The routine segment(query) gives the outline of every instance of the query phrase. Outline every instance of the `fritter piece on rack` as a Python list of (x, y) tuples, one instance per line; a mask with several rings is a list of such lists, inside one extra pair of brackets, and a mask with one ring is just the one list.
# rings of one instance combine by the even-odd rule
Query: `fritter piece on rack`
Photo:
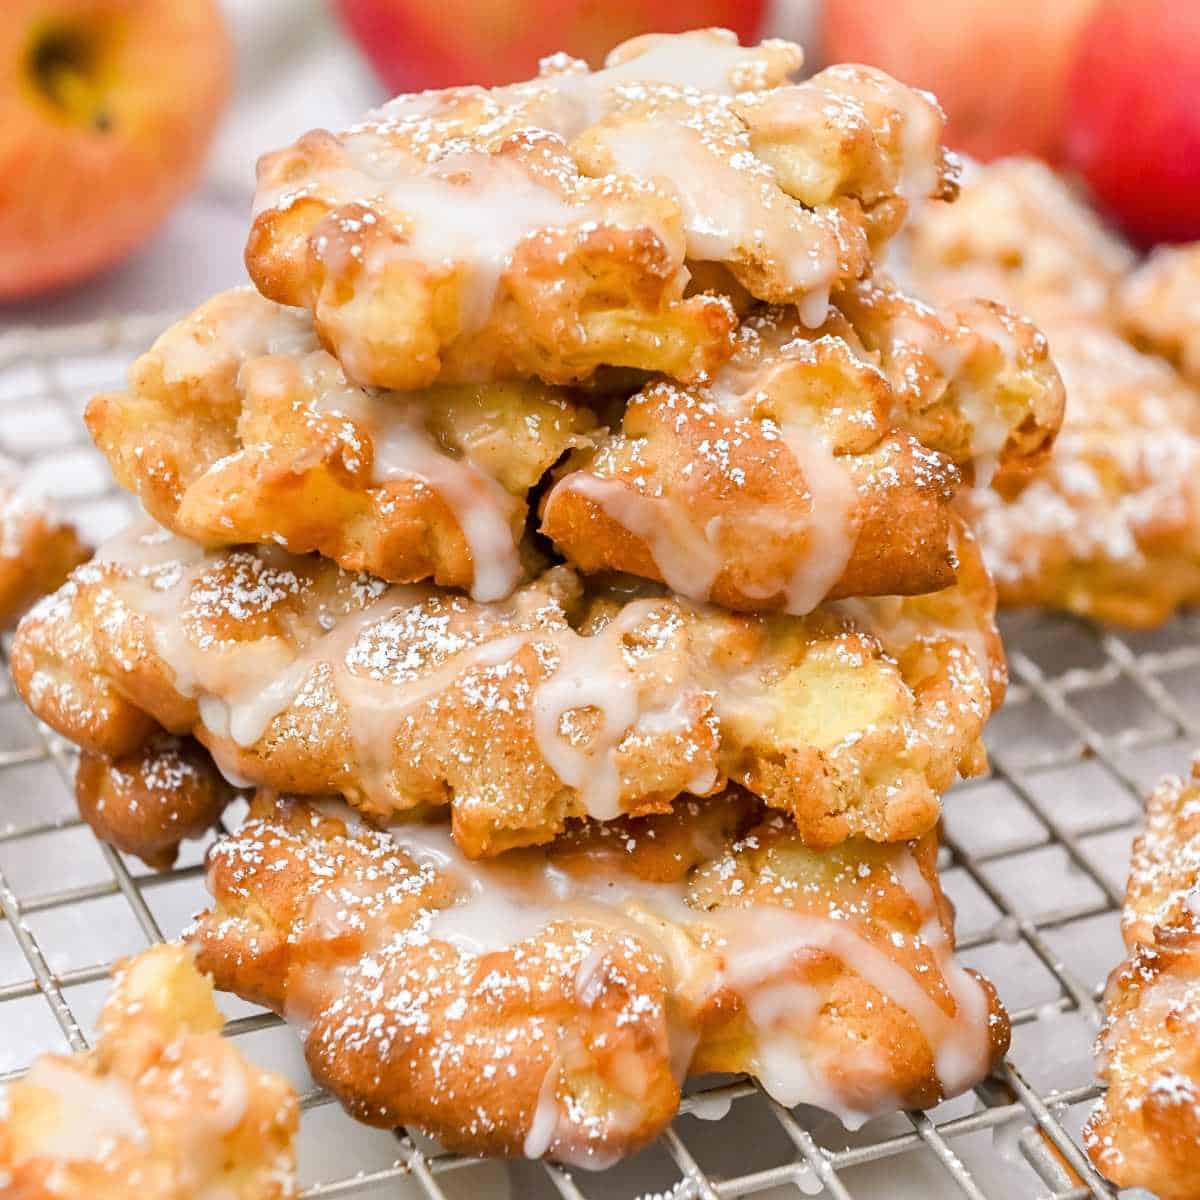
[(1200, 600), (1200, 397), (1164, 361), (1140, 353), (1103, 327), (1089, 321), (1057, 323), (1047, 328), (1069, 398), (1068, 415), (1051, 460), (1018, 496), (1009, 500), (987, 490), (972, 493), (973, 521), (1003, 604), (1064, 609), (1090, 618), (1137, 628), (1150, 628), (1168, 619), (1179, 606)]
[(88, 552), (79, 539), (73, 527), (57, 517), (44, 497), (31, 491), (16, 463), (0, 456), (0, 627), (10, 627), (36, 599), (56, 589), (73, 569), (88, 557)]
[(138, 749), (114, 761), (83, 751), (76, 772), (75, 791), (79, 812), (98, 838), (160, 870), (169, 868), (175, 861), (181, 841), (201, 836), (216, 824), (224, 810), (240, 793), (218, 773), (207, 753), (191, 739), (163, 733), (152, 737)]
[(326, 560), (257, 548), (210, 553), (150, 525), (114, 540), (21, 623), (11, 656), (17, 686), (37, 715), (87, 750), (117, 759), (138, 749), (158, 726), (200, 738), (230, 777), (282, 791), (340, 794), (377, 815), (449, 804), (457, 840), (472, 858), (554, 838), (569, 818), (666, 811), (681, 792), (710, 793), (732, 778), (789, 812), (806, 840), (823, 846), (855, 834), (890, 841), (918, 836), (936, 823), (940, 795), (956, 777), (983, 769), (981, 729), (1004, 689), (1003, 657), (993, 623), (994, 593), (969, 536), (959, 537), (956, 586), (924, 597), (842, 601), (804, 617), (742, 616), (688, 602), (628, 577), (584, 586), (572, 569), (554, 568), (501, 603), (483, 604), (429, 587), (393, 586), (341, 571)]
[(214, 1003), (211, 980), (197, 971), (188, 948), (163, 944), (121, 964), (99, 1020), (99, 1039), (93, 1050), (74, 1056), (44, 1055), (8, 1090), (6, 1112), (0, 1119), (0, 1188), (5, 1196), (28, 1200), (185, 1200), (205, 1196), (242, 1200), (289, 1200), (299, 1194), (294, 1143), (300, 1114), (296, 1095), (285, 1079), (251, 1065), (220, 1032), (223, 1020)]
[(1118, 296), (1133, 256), (1047, 167), (1025, 160), (1010, 160), (978, 168), (969, 175), (956, 206), (928, 206), (912, 227), (906, 276), (913, 289), (944, 302), (972, 294), (995, 296), (1039, 321), (1067, 391), (1067, 416), (1049, 461), (1020, 494), (975, 491), (975, 526), (1003, 604), (1063, 609), (1095, 619), (1139, 628), (1160, 624), (1181, 606), (1200, 600), (1200, 396), (1167, 364), (1130, 346), (1120, 334)]
[(1126, 334), (1140, 347), (1168, 358), (1192, 384), (1200, 386), (1200, 243), (1178, 246), (1161, 246), (1155, 249), (1144, 263), (1123, 281), (1117, 296), (1118, 317)]
[(155, 519), (203, 545), (271, 542), (298, 552), (317, 550), (348, 567), (402, 583), (431, 578), (449, 586), (470, 588), (481, 599), (502, 599), (527, 573), (519, 547), (527, 513), (526, 494), (568, 449), (584, 442), (595, 419), (566, 392), (529, 381), (436, 388), (414, 395), (372, 394), (350, 384), (337, 361), (320, 347), (305, 314), (284, 309), (247, 288), (220, 294), (164, 334), (132, 369), (128, 391), (94, 397), (86, 412), (88, 426), (121, 484), (136, 493)]
[(287, 1015), (302, 1029), (309, 1069), (356, 1117), (374, 1125), (417, 1125), (457, 1152), (550, 1158), (595, 1169), (634, 1151), (660, 1133), (675, 1113), (684, 1076), (714, 1071), (753, 1073), (782, 1104), (820, 1104), (852, 1125), (895, 1107), (927, 1107), (980, 1081), (1008, 1046), (1008, 1022), (990, 985), (954, 962), (951, 909), (935, 876), (935, 837), (886, 846), (855, 840), (821, 853), (805, 848), (788, 822), (736, 789), (706, 801), (686, 800), (671, 815), (576, 825), (548, 848), (515, 851), (484, 864), (464, 860), (443, 825), (396, 823), (383, 832), (361, 825), (343, 805), (259, 796), (245, 825), (213, 847), (207, 877), (214, 902), (188, 935), (218, 985)]
[(1122, 928), (1130, 955), (1111, 975), (1105, 995), (1106, 1019), (1098, 1041), (1099, 1073), (1108, 1086), (1084, 1130), (1085, 1147), (1099, 1170), (1120, 1187), (1146, 1189), (1164, 1200), (1196, 1200), (1200, 1195), (1200, 760), (1195, 762), (1189, 782), (1167, 778), (1148, 799), (1146, 828), (1134, 846)]
[(542, 506), (542, 531), (582, 571), (618, 570), (665, 581), (676, 593), (742, 610), (780, 609), (805, 614), (827, 598), (922, 593), (952, 583), (953, 498), (960, 479), (955, 463), (1019, 479), (1044, 459), (1062, 418), (1063, 390), (1040, 333), (997, 306), (964, 306), (944, 317), (887, 287), (871, 284), (847, 290), (827, 326), (810, 333), (779, 309), (751, 317), (739, 333), (739, 350), (708, 384), (687, 387), (662, 379), (647, 384), (626, 406), (619, 428), (568, 459)]
[[(399, 97), (340, 135), (318, 130), (260, 161), (254, 222), (245, 255), (250, 274), (264, 296), (311, 311), (319, 336), (358, 384), (399, 389), (518, 376), (559, 384), (583, 380), (605, 365), (653, 370), (689, 383), (706, 377), (728, 355), (737, 296), (798, 305), (813, 327), (822, 323), (831, 288), (864, 275), (877, 245), (898, 228), (910, 200), (953, 193), (955, 164), (940, 147), (944, 118), (933, 99), (867, 67), (840, 67), (788, 86), (802, 59), (799, 48), (777, 40), (742, 49), (726, 31), (702, 30), (676, 36), (639, 38), (616, 48), (600, 72), (562, 54), (546, 59), (537, 79), (501, 88), (463, 87)], [(705, 291), (692, 287), (693, 267), (703, 276)]]
[(953, 205), (926, 205), (907, 229), (893, 268), (921, 294), (942, 302), (977, 297), (1001, 301), (1040, 324), (1064, 318), (1091, 318), (1105, 323), (1111, 316), (1116, 290), (1135, 261), (1131, 249), (1105, 227), (1086, 201), (1049, 167), (1034, 159), (1013, 158), (966, 170), (959, 197)]

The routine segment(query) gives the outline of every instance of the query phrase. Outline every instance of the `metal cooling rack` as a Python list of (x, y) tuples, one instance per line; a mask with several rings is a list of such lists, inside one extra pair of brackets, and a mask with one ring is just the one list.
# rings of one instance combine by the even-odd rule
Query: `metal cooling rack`
[[(652, 1148), (610, 1171), (594, 1175), (528, 1163), (505, 1165), (451, 1156), (418, 1135), (380, 1133), (356, 1125), (310, 1083), (295, 1039), (274, 1017), (230, 999), (228, 1031), (255, 1060), (286, 1073), (303, 1092), (301, 1161), (307, 1200), (344, 1196), (520, 1198), (722, 1200), (752, 1195), (872, 1200), (966, 1196), (975, 1200), (1073, 1200), (1113, 1196), (1079, 1149), (1079, 1130), (1098, 1091), (1089, 1054), (1103, 978), (1121, 955), (1117, 911), (1143, 794), (1163, 771), (1185, 772), (1200, 735), (1200, 620), (1186, 617), (1151, 635), (1107, 634), (1070, 620), (1022, 617), (1005, 621), (1013, 682), (1006, 707), (991, 724), (992, 774), (957, 788), (947, 802), (942, 866), (947, 891), (957, 904), (960, 954), (994, 980), (1013, 1017), (1010, 1061), (973, 1093), (926, 1113), (897, 1113), (851, 1134), (815, 1110), (785, 1110), (744, 1079), (718, 1080), (686, 1099), (680, 1116)], [(201, 843), (188, 846), (175, 869), (157, 875), (95, 841), (74, 810), (72, 749), (32, 721), (3, 674), (0, 704), (0, 1081), (13, 1078), (41, 1051), (86, 1048), (113, 960), (178, 932), (204, 901)], [(49, 332), (0, 334), (0, 450), (27, 463), (89, 539), (101, 539), (125, 523), (131, 508), (88, 443), (79, 413), (90, 393), (120, 384), (128, 362), (167, 322), (158, 316)]]

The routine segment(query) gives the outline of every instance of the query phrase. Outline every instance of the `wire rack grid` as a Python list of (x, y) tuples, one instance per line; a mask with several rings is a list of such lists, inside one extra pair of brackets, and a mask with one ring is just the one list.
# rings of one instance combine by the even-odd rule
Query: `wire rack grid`
[[(1121, 955), (1117, 918), (1129, 848), (1145, 793), (1162, 771), (1185, 772), (1200, 732), (1194, 701), (1200, 698), (1200, 619), (1184, 617), (1150, 636), (1106, 633), (1066, 619), (1020, 616), (1004, 622), (1014, 686), (990, 728), (991, 774), (958, 787), (947, 800), (942, 864), (945, 887), (957, 906), (960, 954), (994, 980), (1013, 1018), (1013, 1046), (1008, 1061), (973, 1093), (928, 1112), (896, 1113), (852, 1134), (813, 1109), (785, 1110), (745, 1079), (712, 1079), (685, 1100), (679, 1118), (650, 1149), (608, 1172), (593, 1175), (532, 1163), (505, 1165), (451, 1156), (417, 1134), (385, 1134), (356, 1126), (310, 1082), (291, 1034), (274, 1017), (231, 999), (227, 1031), (255, 1060), (287, 1073), (302, 1090), (301, 1160), (306, 1200), (346, 1196), (616, 1199), (731, 1200), (735, 1197), (821, 1195), (843, 1200), (961, 1197), (977, 1200), (1076, 1200), (1113, 1195), (1079, 1148), (1079, 1131), (1097, 1094), (1090, 1053), (1104, 976)], [(74, 811), (72, 751), (26, 713), (4, 673), (0, 709), (0, 1082), (14, 1078), (43, 1050), (86, 1049), (113, 960), (177, 932), (203, 903), (203, 843), (189, 845), (173, 870), (154, 874), (94, 840)], [(86, 438), (79, 414), (90, 393), (120, 384), (129, 361), (166, 324), (152, 316), (48, 332), (0, 334), (0, 451), (26, 463), (88, 539), (99, 540), (123, 525), (132, 510)]]

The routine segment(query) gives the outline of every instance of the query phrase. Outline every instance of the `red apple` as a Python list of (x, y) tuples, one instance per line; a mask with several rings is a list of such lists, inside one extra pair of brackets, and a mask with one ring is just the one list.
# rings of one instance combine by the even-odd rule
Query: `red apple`
[(1083, 175), (1098, 202), (1129, 235), (1141, 243), (1200, 240), (1200, 4), (1193, 0), (1105, 0), (1084, 30), (1069, 77), (1066, 142), (1067, 160)]
[(337, 0), (336, 9), (367, 55), (380, 78), (390, 90), (404, 92), (472, 83), (492, 86), (532, 77), (541, 57), (562, 49), (597, 66), (615, 44), (644, 32), (674, 32), (715, 25), (733, 29), (743, 41), (756, 39), (767, 0), (691, 0), (687, 4), (663, 0), (382, 0)]
[(124, 257), (156, 228), (196, 177), (229, 86), (231, 47), (214, 0), (5, 0), (0, 32), (0, 299), (13, 299), (82, 278)]
[(854, 61), (878, 66), (904, 82), (934, 91), (948, 114), (948, 144), (984, 160), (1017, 152), (1055, 160), (1060, 154), (1066, 74), (1078, 33), (1097, 0), (1046, 0), (1038, 5), (1017, 0), (888, 0), (825, 0), (821, 33), (825, 61)]

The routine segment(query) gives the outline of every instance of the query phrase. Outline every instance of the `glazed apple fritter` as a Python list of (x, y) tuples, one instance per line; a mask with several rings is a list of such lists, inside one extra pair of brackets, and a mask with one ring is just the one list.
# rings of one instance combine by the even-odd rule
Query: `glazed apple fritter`
[(936, 823), (940, 795), (957, 776), (984, 768), (980, 732), (1004, 688), (1003, 658), (993, 622), (994, 593), (969, 536), (959, 537), (957, 584), (927, 597), (844, 600), (803, 617), (739, 615), (691, 603), (626, 577), (585, 587), (571, 568), (555, 567), (504, 602), (484, 604), (427, 586), (393, 586), (342, 571), (326, 560), (258, 547), (212, 553), (149, 525), (117, 538), (23, 621), (11, 652), (16, 685), (37, 716), (90, 752), (116, 759), (136, 751), (159, 727), (200, 738), (231, 779), (303, 794), (338, 793), (376, 815), (449, 804), (457, 842), (473, 857), (549, 840), (573, 817), (665, 812), (684, 791), (707, 795), (733, 779), (792, 815), (805, 841), (824, 846), (856, 834), (886, 841), (920, 836)]
[(240, 794), (215, 769), (208, 755), (191, 739), (163, 733), (150, 738), (144, 745), (114, 762), (84, 750), (77, 766), (75, 791), (79, 812), (98, 838), (160, 870), (174, 864), (181, 841), (201, 836), (216, 824), (225, 808)]
[(250, 288), (222, 293), (165, 333), (133, 367), (127, 392), (96, 396), (86, 409), (89, 428), (121, 484), (136, 494), (157, 521), (202, 544), (275, 543), (301, 553), (316, 550), (346, 566), (400, 583), (432, 578), (443, 585), (470, 588), (479, 600), (502, 599), (528, 571), (519, 546), (527, 517), (527, 493), (567, 450), (585, 440), (595, 418), (567, 392), (528, 381), (432, 388), (418, 394), (372, 394), (350, 384), (335, 358), (320, 348), (307, 317), (261, 298)]
[(245, 256), (251, 275), (264, 296), (311, 311), (320, 337), (359, 384), (399, 389), (518, 376), (560, 383), (580, 381), (604, 365), (642, 368), (692, 383), (708, 375), (729, 354), (735, 301), (748, 294), (768, 302), (797, 304), (812, 326), (822, 324), (831, 288), (865, 274), (873, 252), (900, 225), (910, 200), (953, 194), (955, 163), (940, 147), (944, 117), (932, 99), (866, 67), (837, 67), (794, 86), (786, 82), (802, 62), (799, 48), (777, 40), (744, 49), (725, 31), (704, 30), (676, 36), (645, 36), (619, 46), (599, 73), (561, 54), (546, 60), (537, 79), (503, 88), (466, 87), (399, 97), (340, 135), (318, 130), (260, 161), (255, 217)]
[(737, 355), (705, 386), (685, 387), (663, 379), (646, 385), (624, 411), (619, 431), (606, 436), (576, 393), (526, 381), (377, 394), (350, 385), (333, 357), (317, 347), (306, 317), (243, 289), (218, 296), (171, 330), (135, 365), (127, 393), (97, 396), (87, 408), (88, 425), (117, 475), (159, 522), (204, 546), (273, 542), (297, 552), (319, 551), (344, 566), (399, 583), (425, 579), (470, 588), (477, 600), (503, 599), (533, 567), (520, 551), (529, 492), (566, 451), (580, 446), (543, 511), (543, 531), (583, 571), (614, 569), (664, 580), (679, 593), (749, 611), (776, 608), (803, 614), (828, 597), (925, 593), (953, 582), (950, 503), (963, 468), (985, 459), (1018, 476), (1043, 457), (1061, 418), (1061, 387), (1036, 330), (997, 311), (962, 310), (942, 316), (888, 289), (873, 284), (846, 294), (863, 334), (840, 313), (815, 332), (776, 309), (751, 317), (739, 332)]
[(1119, 1187), (1148, 1189), (1162, 1200), (1198, 1200), (1200, 1196), (1200, 762), (1196, 760), (1190, 780), (1166, 779), (1148, 800), (1146, 827), (1134, 846), (1122, 928), (1130, 956), (1111, 974), (1106, 991), (1106, 1020), (1098, 1042), (1099, 1075), (1109, 1085), (1084, 1131), (1085, 1146), (1097, 1167)]
[(777, 608), (803, 615), (828, 598), (926, 593), (952, 583), (953, 500), (960, 478), (954, 463), (1019, 479), (1045, 458), (1063, 415), (1062, 385), (1038, 331), (998, 307), (964, 306), (945, 317), (883, 285), (848, 288), (828, 325), (811, 333), (778, 309), (750, 317), (739, 332), (739, 349), (709, 384), (686, 387), (662, 378), (645, 386), (625, 407), (619, 428), (569, 459), (542, 505), (542, 531), (583, 571), (618, 570), (664, 581), (678, 594), (747, 611)]
[(1131, 256), (1046, 167), (1013, 160), (978, 169), (969, 179), (956, 206), (931, 206), (914, 225), (910, 269), (912, 286), (941, 300), (978, 287), (1031, 314), (1045, 332), (1068, 394), (1066, 418), (1049, 461), (1018, 496), (977, 490), (972, 499), (975, 526), (1003, 605), (1030, 605), (1067, 610), (1093, 619), (1136, 627), (1157, 626), (1181, 606), (1200, 599), (1200, 395), (1164, 360), (1140, 352), (1124, 340), (1118, 320), (1118, 296)]
[(1007, 501), (993, 492), (977, 492), (971, 497), (975, 527), (1004, 604), (1049, 607), (1131, 627), (1149, 628), (1166, 620), (1179, 606), (1200, 599), (1200, 397), (1162, 360), (1139, 353), (1105, 328), (1087, 321), (1049, 326), (1055, 357), (1069, 394), (1068, 416), (1050, 462), (1016, 498)]
[(1014, 158), (968, 168), (955, 204), (925, 206), (908, 227), (893, 267), (922, 293), (942, 302), (979, 296), (1001, 301), (1042, 324), (1061, 319), (1090, 318), (1105, 324), (1110, 318), (1117, 288), (1134, 263), (1134, 253), (1101, 222), (1082, 197), (1048, 166), (1034, 159)]
[(122, 963), (99, 1021), (99, 1039), (94, 1049), (76, 1056), (44, 1055), (8, 1091), (6, 1111), (0, 1119), (0, 1191), (16, 1200), (125, 1200), (132, 1195), (151, 1200), (191, 1200), (203, 1196), (243, 1200), (289, 1200), (299, 1194), (294, 1143), (300, 1114), (297, 1097), (285, 1079), (252, 1066), (219, 1032), (224, 1022), (213, 1001), (211, 980), (197, 971), (190, 951), (178, 945), (160, 945)]
[(45, 499), (31, 492), (19, 466), (0, 456), (0, 627), (10, 627), (35, 600), (58, 587), (74, 567), (86, 560), (88, 553), (72, 527), (56, 516)]
[(1200, 386), (1200, 243), (1177, 246), (1160, 246), (1153, 251), (1142, 265), (1124, 280), (1117, 294), (1118, 317), (1126, 334), (1141, 348), (1168, 358), (1193, 385)]
[(359, 1119), (379, 1126), (416, 1125), (464, 1153), (547, 1157), (596, 1169), (655, 1138), (675, 1114), (684, 1076), (716, 1071), (753, 1073), (780, 1102), (820, 1104), (853, 1125), (896, 1106), (925, 1107), (978, 1083), (1008, 1046), (1008, 1021), (989, 985), (954, 962), (951, 908), (937, 884), (935, 837), (884, 846), (856, 839), (824, 853), (805, 848), (788, 822), (736, 788), (709, 801), (687, 800), (672, 815), (575, 825), (550, 847), (515, 851), (481, 865), (462, 858), (443, 826), (400, 823), (381, 831), (360, 824), (342, 804), (258, 797), (247, 823), (212, 849), (208, 880), (214, 903), (188, 935), (218, 985), (284, 1014), (301, 1029), (310, 1071)]

